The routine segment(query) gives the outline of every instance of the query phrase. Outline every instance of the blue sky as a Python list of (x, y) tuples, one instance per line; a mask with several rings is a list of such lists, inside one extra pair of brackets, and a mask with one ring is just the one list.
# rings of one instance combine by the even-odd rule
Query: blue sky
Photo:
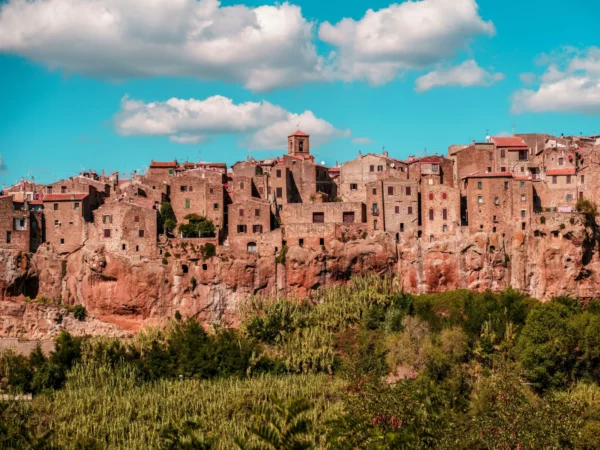
[[(248, 156), (265, 157), (281, 154), (286, 135), (299, 122), (300, 128), (314, 136), (314, 154), (329, 165), (354, 158), (358, 152), (380, 152), (383, 146), (394, 156), (404, 158), (412, 154), (445, 153), (448, 145), (483, 139), (487, 129), (493, 134), (515, 131), (584, 134), (599, 133), (600, 86), (600, 39), (595, 18), (600, 17), (600, 5), (590, 0), (573, 0), (567, 4), (548, 1), (426, 0), (409, 6), (387, 2), (307, 1), (285, 4), (256, 1), (242, 3), (205, 1), (211, 11), (196, 12), (200, 4), (192, 0), (156, 0), (152, 11), (146, 11), (141, 0), (129, 0), (131, 12), (115, 0), (35, 0), (31, 2), (4, 0), (0, 9), (0, 182), (10, 185), (25, 175), (46, 182), (76, 174), (82, 167), (128, 172), (146, 167), (150, 160), (184, 159), (235, 162)], [(273, 39), (258, 32), (256, 41), (239, 35), (265, 6), (286, 16), (270, 18), (282, 37)], [(189, 20), (190, 11), (213, 24), (201, 42), (195, 42), (200, 22)], [(96, 13), (104, 8), (111, 13), (110, 20)], [(180, 48), (189, 45), (190, 51), (180, 55)], [(373, 17), (364, 18), (370, 8)]]

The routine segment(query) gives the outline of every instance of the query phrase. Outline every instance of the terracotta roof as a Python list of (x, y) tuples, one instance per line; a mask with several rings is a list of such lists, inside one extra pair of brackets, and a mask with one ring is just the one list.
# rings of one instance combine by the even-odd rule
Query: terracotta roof
[(297, 131), (287, 137), (295, 136), (306, 137), (307, 137), (310, 135), (300, 130), (297, 130)]
[(166, 162), (161, 162), (151, 161), (150, 168), (173, 168), (177, 166), (177, 162), (176, 161)]
[(28, 203), (31, 205), (39, 205), (43, 204), (43, 201), (41, 200), (30, 200)]
[(529, 176), (524, 176), (514, 175), (513, 178), (518, 181), (530, 181), (533, 179)]
[(497, 147), (515, 148), (519, 147), (523, 149), (528, 149), (527, 145), (521, 137), (515, 137), (492, 137), (491, 140)]
[(131, 180), (119, 180), (118, 183), (120, 185), (131, 182)]
[(55, 201), (65, 201), (82, 200), (88, 197), (88, 194), (82, 193), (76, 194), (48, 194), (44, 196), (43, 200), (44, 202)]
[(425, 157), (420, 160), (421, 163), (432, 163), (436, 164), (440, 162), (440, 158), (438, 157)]
[(468, 178), (486, 178), (507, 177), (512, 178), (512, 173), (510, 172), (486, 172), (488, 173), (480, 172), (476, 172), (471, 174), (470, 174), (463, 177), (463, 179)]
[(546, 174), (551, 176), (558, 175), (574, 175), (575, 173), (575, 168), (564, 168), (562, 169), (551, 169), (546, 171)]

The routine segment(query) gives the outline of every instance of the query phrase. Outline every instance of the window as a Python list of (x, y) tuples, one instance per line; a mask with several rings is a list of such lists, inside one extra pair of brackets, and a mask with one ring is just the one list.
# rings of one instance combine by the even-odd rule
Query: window
[(281, 169), (277, 169), (276, 172), (276, 176), (277, 178), (281, 178), (282, 174), (282, 173)]
[(434, 195), (433, 193), (429, 193), (428, 198), (430, 199), (428, 200), (432, 200), (434, 199)]
[(374, 165), (370, 165), (370, 172), (374, 172)]
[(411, 206), (410, 205), (407, 209), (407, 213), (408, 215), (412, 215), (413, 213), (413, 207)]
[(394, 190), (393, 186), (388, 186), (387, 192), (388, 190), (388, 195), (392, 195), (394, 194)]
[(218, 210), (219, 210), (219, 205), (218, 203), (214, 203), (213, 208), (215, 211)]
[(110, 238), (111, 236), (111, 230), (109, 229), (104, 229), (104, 237), (106, 238)]
[(377, 171), (380, 172), (384, 171), (383, 170), (383, 166), (382, 165), (378, 165), (377, 167)]
[(246, 233), (247, 229), (246, 225), (237, 225), (237, 232), (240, 233)]
[(244, 209), (239, 209), (239, 217), (244, 217)]
[(321, 246), (325, 245), (325, 241), (324, 238), (320, 238), (319, 241), (319, 245), (321, 245)]
[(173, 169), (169, 169), (168, 171), (169, 175), (173, 175), (174, 172)]
[(572, 194), (567, 194), (566, 197), (566, 201), (568, 202), (572, 202)]
[(483, 198), (482, 196), (478, 196), (478, 204), (482, 204), (483, 202)]
[(444, 192), (442, 194), (442, 199), (446, 200), (447, 198), (447, 194), (448, 193)]
[(61, 238), (60, 241), (60, 245), (64, 245), (65, 240), (63, 239), (65, 238)]
[(6, 243), (10, 244), (11, 242), (11, 238), (12, 236), (10, 231), (7, 231), (6, 236)]
[(404, 223), (400, 223), (400, 232), (403, 233), (404, 231)]
[(408, 185), (405, 189), (405, 194), (408, 196), (412, 195), (411, 194), (411, 187), (409, 186)]
[(524, 166), (521, 166), (520, 170), (523, 174), (525, 171), (525, 170)]
[(53, 208), (54, 211), (56, 211), (60, 208), (59, 207), (58, 203), (54, 203)]
[(312, 219), (313, 223), (324, 223), (324, 213), (322, 212), (313, 212), (313, 216)]
[(525, 187), (525, 182), (523, 181), (520, 182), (520, 187), (523, 188)]
[(524, 217), (522, 218), (526, 217), (526, 210), (522, 209), (524, 210), (521, 210), (521, 217)]
[(431, 235), (429, 237), (429, 242), (432, 243), (434, 242), (434, 237), (435, 236)]
[(495, 225), (492, 229), (492, 232), (495, 233), (496, 233), (496, 229)]
[(445, 207), (442, 211), (442, 216), (443, 220), (447, 220), (447, 210)]
[(480, 180), (477, 184), (477, 188), (480, 189), (482, 189), (482, 183)]
[(105, 224), (112, 223), (112, 216), (110, 215), (104, 215), (103, 218), (103, 223)]
[(303, 146), (304, 142), (303, 141), (299, 141), (299, 152), (303, 152)]
[(489, 152), (488, 156), (490, 161), (494, 160), (493, 159), (493, 153), (491, 152)]
[(343, 212), (343, 223), (354, 223), (355, 221), (355, 213), (353, 212)]
[(433, 180), (434, 179), (430, 178), (428, 180), (428, 185), (433, 185)]
[(522, 161), (526, 161), (528, 158), (527, 150), (519, 150), (519, 160)]
[(522, 230), (525, 230), (526, 228), (526, 222), (522, 222), (521, 225)]
[(506, 167), (502, 166), (501, 168), (501, 172), (506, 172)]
[(282, 192), (282, 188), (280, 187), (279, 186), (276, 190), (276, 194), (277, 198), (281, 198), (283, 197)]
[(501, 148), (500, 153), (501, 158), (505, 158), (506, 154), (505, 156), (505, 149), (502, 149)]
[(214, 193), (214, 188), (210, 187), (212, 188), (209, 188), (209, 193), (212, 194)]
[(378, 221), (376, 220), (374, 220), (373, 224), (373, 228), (374, 230), (378, 230)]
[(262, 225), (258, 224), (257, 225), (253, 225), (253, 233), (261, 233), (263, 232), (263, 228)]
[(567, 175), (566, 179), (566, 183), (569, 184), (571, 184), (571, 175)]
[(493, 223), (497, 223), (497, 216), (493, 216)]
[(61, 193), (67, 193), (67, 187), (65, 186), (61, 186)]
[(559, 157), (558, 159), (558, 163), (560, 166), (564, 165), (564, 159), (563, 157)]
[(494, 199), (494, 203), (495, 205), (499, 205), (500, 204), (500, 200), (499, 197), (495, 197)]
[(191, 207), (191, 203), (190, 199), (186, 199), (185, 202), (185, 208), (188, 209)]
[(581, 175), (581, 184), (584, 184), (584, 175)]
[(139, 252), (139, 245), (136, 245), (135, 250), (137, 252)]
[(375, 188), (372, 189), (372, 194), (375, 195), (377, 194), (377, 189)]
[(182, 186), (184, 185), (180, 186), (180, 191), (182, 192), (186, 192), (188, 191), (188, 187), (186, 186)]
[(134, 223), (139, 223), (140, 219), (139, 216), (134, 216)]
[(429, 220), (433, 220), (434, 218), (434, 211), (433, 209), (429, 209), (429, 213), (428, 214), (429, 216)]
[(60, 222), (59, 220), (55, 220), (54, 223), (55, 226), (60, 226)]
[(557, 176), (552, 176), (552, 184), (557, 184)]
[(80, 205), (77, 201), (75, 204), (74, 202), (74, 210), (79, 210)]
[(142, 238), (145, 236), (145, 230), (138, 230), (138, 235), (141, 239)]
[(523, 195), (521, 195), (521, 201), (526, 201), (526, 197), (523, 193)]
[(399, 214), (400, 211), (400, 207), (399, 206), (395, 206), (395, 214)]
[(242, 180), (240, 183), (240, 190), (243, 190), (244, 188), (244, 183)]
[(377, 203), (373, 203), (372, 206), (372, 214), (374, 215), (378, 215), (379, 211), (378, 213), (378, 205)]
[(442, 227), (442, 231), (443, 233), (447, 233), (448, 229), (447, 225), (443, 225)]
[(350, 190), (356, 190), (358, 189), (358, 185), (355, 183), (351, 183), (350, 186)]
[(122, 251), (125, 251), (126, 249), (126, 244), (122, 244)]
[(506, 181), (504, 183), (504, 189), (508, 189), (509, 185), (509, 183), (510, 182)]
[(304, 243), (304, 239), (303, 238), (299, 238), (299, 241), (298, 242), (300, 247), (303, 247)]
[(47, 194), (52, 194), (52, 186), (47, 186)]
[[(202, 269), (203, 271), (207, 271), (208, 268), (207, 264), (202, 264)], [(253, 243), (249, 243), (248, 245), (248, 249), (250, 250), (247, 251), (251, 251), (250, 248), (250, 245)]]

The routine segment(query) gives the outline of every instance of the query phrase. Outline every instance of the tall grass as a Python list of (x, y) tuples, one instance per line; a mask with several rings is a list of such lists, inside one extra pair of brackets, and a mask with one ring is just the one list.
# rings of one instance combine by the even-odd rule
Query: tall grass
[(87, 361), (75, 367), (70, 374), (66, 387), (50, 396), (39, 396), (30, 404), (20, 406), (34, 416), (40, 431), (54, 429), (54, 439), (64, 445), (85, 437), (92, 437), (109, 449), (141, 449), (156, 448), (160, 445), (159, 431), (170, 425), (178, 426), (187, 421), (198, 423), (198, 432), (216, 439), (218, 449), (234, 449), (233, 439), (246, 433), (251, 406), (274, 395), (284, 399), (303, 397), (314, 403), (315, 407), (311, 412), (311, 418), (317, 426), (314, 435), (318, 442), (322, 442), (323, 424), (341, 412), (343, 387), (342, 382), (324, 375), (263, 376), (242, 380), (228, 378), (210, 381), (187, 380), (183, 381), (163, 380), (153, 383), (140, 383), (135, 369), (128, 365), (114, 367), (96, 362)]

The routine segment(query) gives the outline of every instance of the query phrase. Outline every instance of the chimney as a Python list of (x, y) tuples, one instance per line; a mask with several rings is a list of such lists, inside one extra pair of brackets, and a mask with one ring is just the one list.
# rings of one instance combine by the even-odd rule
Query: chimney
[(388, 151), (384, 151), (383, 154), (384, 156), (388, 157)]

